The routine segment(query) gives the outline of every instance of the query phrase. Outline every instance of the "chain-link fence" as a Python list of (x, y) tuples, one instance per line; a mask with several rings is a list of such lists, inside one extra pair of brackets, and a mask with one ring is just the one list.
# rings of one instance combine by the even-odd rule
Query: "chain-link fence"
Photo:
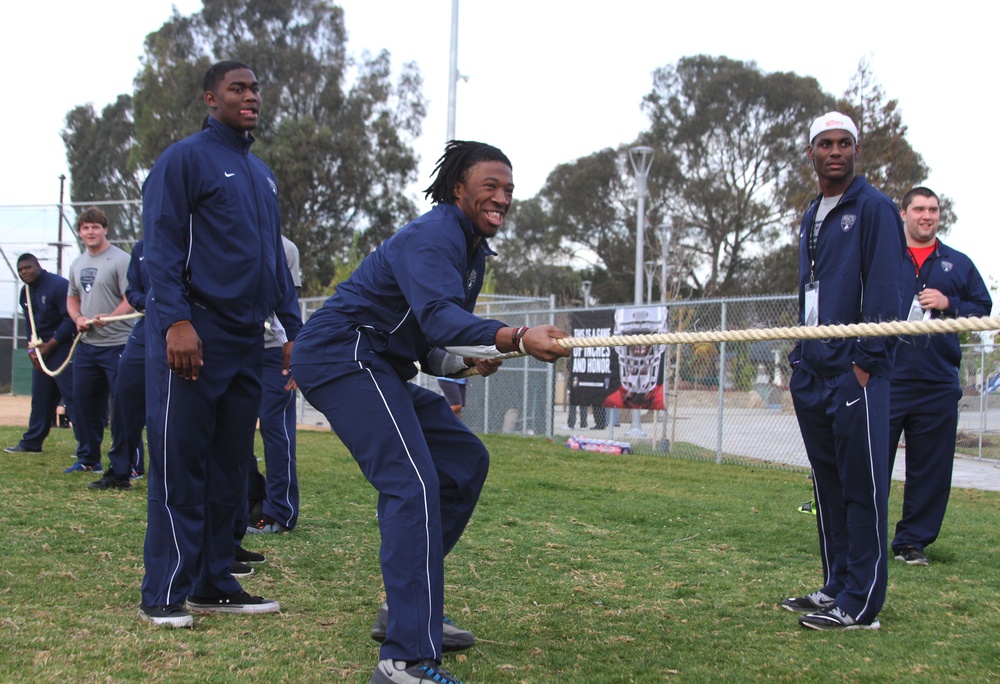
[[(469, 379), (464, 419), (475, 432), (541, 435), (562, 441), (574, 438), (604, 448), (733, 462), (744, 460), (789, 467), (805, 467), (807, 462), (787, 390), (789, 342), (777, 341), (574, 350), (572, 358), (550, 365), (526, 358), (507, 361), (495, 376)], [(639, 307), (629, 305), (557, 310), (552, 299), (493, 296), (481, 296), (477, 314), (516, 325), (554, 324), (577, 337), (643, 332), (717, 330), (791, 326), (797, 324), (797, 304), (794, 296), (668, 302)], [(0, 207), (1, 248), (6, 267), (0, 267), (0, 393), (30, 393), (30, 366), (23, 352), (25, 322), (19, 317), (16, 256), (31, 250), (47, 270), (64, 274), (79, 251), (71, 226), (80, 207), (68, 204), (30, 207)], [(991, 345), (967, 345), (962, 366), (964, 397), (960, 406), (959, 450), (974, 456), (997, 459), (1000, 444), (1000, 356)], [(324, 302), (322, 297), (301, 300), (303, 317), (307, 319)], [(325, 421), (302, 401), (300, 421), (324, 425)], [(436, 379), (419, 374), (414, 381), (437, 391)], [(128, 250), (128, 242), (112, 228), (111, 240)]]

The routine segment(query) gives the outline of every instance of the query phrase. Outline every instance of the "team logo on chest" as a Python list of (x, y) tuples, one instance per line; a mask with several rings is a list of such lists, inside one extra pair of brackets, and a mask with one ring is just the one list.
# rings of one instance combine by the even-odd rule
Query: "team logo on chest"
[(273, 193), (273, 194), (277, 195), (278, 192), (276, 184), (273, 179), (269, 178), (268, 176), (267, 181)]
[(841, 226), (843, 231), (846, 232), (850, 230), (853, 226), (856, 221), (856, 215), (852, 215), (848, 214), (843, 216), (841, 220)]
[(950, 272), (953, 268), (953, 263), (948, 261), (942, 261), (941, 264), (942, 269), (946, 272)]
[(80, 273), (80, 281), (83, 291), (90, 293), (92, 290), (97, 277), (98, 268), (83, 268)]
[(474, 267), (467, 272), (467, 276), (466, 289), (472, 289), (477, 279), (477, 272)]

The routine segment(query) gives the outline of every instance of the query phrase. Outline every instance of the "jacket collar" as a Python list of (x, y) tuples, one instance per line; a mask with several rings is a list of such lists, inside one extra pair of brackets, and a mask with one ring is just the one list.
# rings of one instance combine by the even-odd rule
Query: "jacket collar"
[(233, 129), (212, 117), (207, 117), (203, 129), (209, 132), (209, 134), (218, 139), (227, 146), (241, 152), (248, 152), (255, 139), (252, 135), (242, 136)]

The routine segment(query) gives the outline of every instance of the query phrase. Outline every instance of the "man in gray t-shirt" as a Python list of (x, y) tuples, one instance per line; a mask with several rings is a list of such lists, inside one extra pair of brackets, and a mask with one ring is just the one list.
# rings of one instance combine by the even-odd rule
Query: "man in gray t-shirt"
[[(128, 314), (134, 311), (125, 298), (129, 255), (108, 242), (108, 219), (100, 209), (92, 207), (83, 212), (77, 220), (77, 232), (87, 250), (70, 265), (67, 311), (82, 337), (75, 353), (73, 366), (74, 404), (79, 429), (80, 445), (77, 455), (78, 461), (63, 472), (101, 472), (101, 449), (108, 412), (108, 401), (116, 381), (119, 358), (130, 333), (133, 320), (105, 323), (100, 318)], [(114, 416), (112, 422), (112, 440), (119, 436)]]

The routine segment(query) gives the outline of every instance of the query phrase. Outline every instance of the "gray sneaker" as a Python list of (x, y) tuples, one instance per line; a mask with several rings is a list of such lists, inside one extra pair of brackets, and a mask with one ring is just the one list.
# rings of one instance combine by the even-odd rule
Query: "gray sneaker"
[(783, 600), (780, 605), (787, 610), (798, 613), (811, 613), (833, 607), (834, 605), (834, 599), (821, 591), (817, 591), (805, 597), (791, 598)]
[(462, 684), (462, 682), (446, 670), (442, 669), (436, 661), (427, 659), (407, 667), (405, 661), (386, 659), (379, 662), (368, 684), (417, 684), (431, 682), (438, 684)]
[(927, 566), (929, 564), (926, 555), (921, 551), (913, 547), (909, 547), (895, 552), (895, 559), (902, 561), (909, 565)]
[(139, 614), (143, 620), (157, 626), (171, 628), (192, 628), (194, 622), (193, 617), (183, 609), (175, 607), (161, 607), (147, 606), (144, 604), (140, 605)]
[[(448, 617), (444, 617), (442, 635), (442, 651), (447, 652), (467, 649), (476, 643), (476, 637), (470, 632), (459, 628)], [(371, 631), (371, 638), (381, 643), (385, 641), (388, 619), (388, 608), (387, 603), (383, 603), (377, 615)]]
[(880, 630), (880, 624), (877, 618), (870, 623), (860, 623), (844, 612), (841, 608), (834, 606), (833, 607), (804, 615), (799, 618), (799, 624), (804, 627), (816, 630)]

